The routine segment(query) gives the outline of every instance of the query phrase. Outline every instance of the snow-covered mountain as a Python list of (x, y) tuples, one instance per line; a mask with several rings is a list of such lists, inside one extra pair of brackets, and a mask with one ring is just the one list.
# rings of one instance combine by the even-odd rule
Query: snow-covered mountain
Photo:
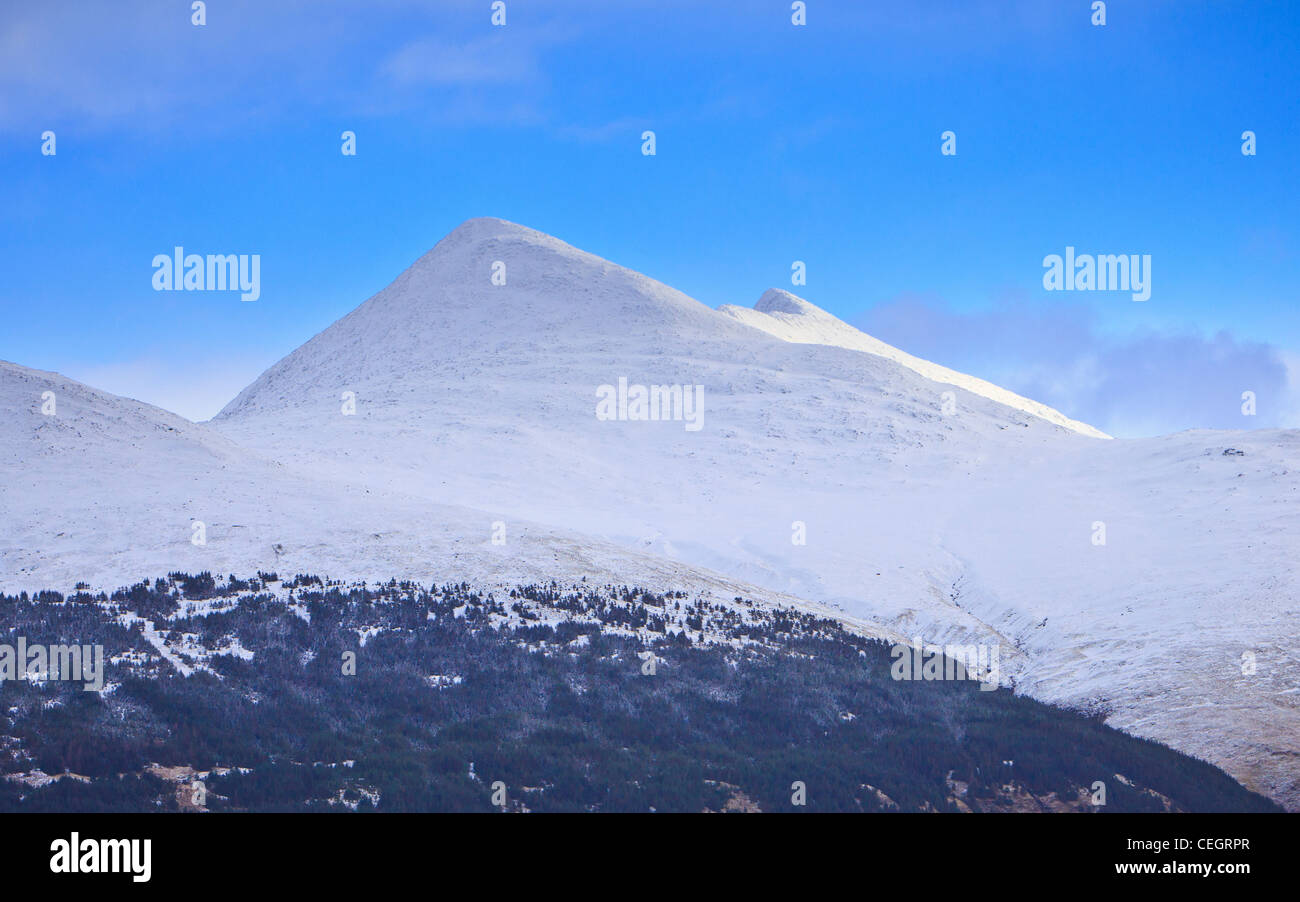
[[(788, 292), (768, 291), (754, 308), (711, 309), (673, 289), (522, 226), (481, 218), (464, 223), (377, 295), (270, 368), (204, 427), (20, 367), (0, 368), (6, 449), (3, 503), (21, 529), (0, 533), (4, 585), (37, 588), (50, 579), (202, 568), (239, 572), (276, 566), (271, 543), (293, 558), (279, 568), (387, 578), (437, 566), (502, 577), (592, 578), (657, 585), (691, 579), (825, 605), (885, 634), (999, 644), (1019, 687), (1047, 700), (1107, 706), (1113, 724), (1211, 760), (1252, 788), (1300, 808), (1300, 719), (1294, 638), (1300, 630), (1296, 560), (1300, 518), (1300, 431), (1190, 432), (1143, 441), (1114, 440), (1043, 405), (891, 348)], [(702, 405), (653, 421), (598, 416), (604, 392), (621, 385), (676, 387)], [(42, 379), (88, 395), (83, 419), (59, 426), (38, 413)], [(189, 519), (207, 516), (209, 545), (191, 547)], [(490, 544), (491, 522), (505, 523), (507, 545)], [(87, 505), (101, 506), (109, 516), (82, 524)], [(1254, 654), (1255, 673), (1243, 675), (1242, 654)]]
[[(78, 581), (107, 590), (173, 572), (254, 573), (257, 569), (286, 573), (328, 572), (344, 579), (439, 581), (466, 579), (488, 588), (550, 582), (556, 573), (582, 574), (593, 582), (698, 591), (725, 601), (740, 595), (777, 604), (803, 603), (799, 599), (576, 534), (522, 521), (510, 521), (504, 545), (492, 544), (493, 526), (502, 515), (440, 504), (335, 480), (329, 482), (303, 475), (231, 442), (211, 429), (146, 404), (108, 394), (66, 378), (0, 361), (0, 591), (70, 590)], [(855, 621), (861, 633), (890, 635)], [(196, 524), (202, 524), (202, 544), (196, 544)]]
[[(473, 220), (456, 230), (386, 289), (267, 371), (215, 418), (214, 427), (238, 442), (327, 476), (557, 524), (801, 594), (857, 606), (865, 596), (900, 600), (902, 610), (928, 605), (932, 587), (949, 614), (947, 592), (958, 571), (935, 559), (930, 523), (896, 527), (889, 504), (937, 488), (947, 492), (954, 474), (980, 471), (990, 458), (1085, 443), (1086, 428), (1030, 401), (1016, 408), (971, 391), (988, 384), (964, 377), (964, 385), (939, 384), (885, 356), (780, 340), (646, 278), (525, 228), (495, 220)], [(679, 422), (606, 421), (595, 416), (598, 388), (628, 384), (703, 386), (703, 413), (698, 432)], [(792, 522), (807, 523), (808, 544), (792, 544)], [(505, 266), (507, 285), (494, 285), (490, 276), (497, 261)], [(341, 414), (346, 392), (356, 395), (356, 416)], [(957, 413), (942, 413), (948, 390)], [(1041, 409), (1070, 429), (1030, 412)], [(877, 524), (864, 535), (858, 519)]]

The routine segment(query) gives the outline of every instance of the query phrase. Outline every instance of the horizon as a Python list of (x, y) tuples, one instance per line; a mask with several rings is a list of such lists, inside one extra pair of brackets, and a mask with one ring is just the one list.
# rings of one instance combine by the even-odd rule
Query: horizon
[[(1290, 8), (1110, 4), (1106, 26), (1090, 23), (1088, 6), (926, 2), (907, 12), (811, 5), (805, 26), (792, 26), (787, 3), (758, 11), (743, 3), (604, 5), (573, 0), (539, 10), (511, 3), (505, 27), (492, 26), (487, 3), (430, 8), (394, 0), (353, 21), (354, 3), (210, 6), (205, 26), (192, 26), (188, 6), (168, 12), (141, 1), (102, 8), (12, 10), (1, 25), (0, 159), (7, 202), (0, 217), (3, 331), (0, 357), (205, 421), (269, 366), (386, 286), (461, 221), (487, 215), (526, 225), (671, 286), (709, 306), (752, 306), (767, 288), (785, 289), (902, 351), (1007, 388), (1120, 438), (1195, 429), (1300, 427), (1300, 226), (1284, 211), (1300, 207), (1289, 163), (1297, 149), (1294, 66), (1300, 19)], [(194, 253), (258, 255), (261, 296), (153, 291), (151, 260), (179, 245)], [(1043, 259), (1068, 251), (1146, 259), (1147, 301), (1124, 291), (1046, 291)], [(107, 53), (97, 39), (111, 27), (120, 49)], [(1257, 396), (1257, 416), (1242, 416), (1244, 391)], [(643, 155), (643, 131), (655, 131), (655, 155)], [(794, 262), (805, 263), (806, 285), (790, 282)], [(45, 131), (55, 132), (56, 154), (42, 154)], [(343, 132), (354, 134), (355, 155), (342, 154)], [(951, 130), (956, 155), (941, 152)]]

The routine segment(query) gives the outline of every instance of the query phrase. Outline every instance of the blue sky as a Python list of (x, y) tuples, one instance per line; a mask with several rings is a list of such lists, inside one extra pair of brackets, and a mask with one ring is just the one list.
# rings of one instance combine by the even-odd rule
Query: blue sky
[[(507, 0), (507, 26), (492, 27), (490, 2), (208, 2), (206, 27), (190, 25), (190, 2), (5, 4), (0, 26), (0, 358), (63, 374), (204, 419), (266, 367), (377, 291), (463, 219), (486, 214), (521, 222), (666, 282), (709, 304), (752, 304), (767, 287), (783, 286), (905, 350), (1002, 383), (1121, 436), (1197, 428), (1300, 427), (1300, 74), (1300, 9), (1289, 3), (1110, 2), (1105, 27), (1093, 27), (1088, 0), (874, 3), (809, 0), (806, 27), (791, 26), (789, 2)], [(262, 298), (249, 304), (234, 294), (152, 291), (151, 259), (179, 244), (196, 253), (260, 253)], [(1070, 245), (1083, 252), (1152, 255), (1152, 299), (1138, 304), (1121, 292), (1045, 292), (1041, 259)], [(790, 286), (791, 261), (807, 262), (807, 286)], [(1240, 393), (1257, 393), (1258, 416), (1240, 416)], [(357, 156), (340, 154), (341, 131), (357, 132)], [(642, 130), (657, 132), (657, 156), (640, 154)], [(957, 156), (940, 155), (942, 131), (957, 133)], [(1241, 132), (1257, 133), (1258, 155), (1241, 155)], [(41, 134), (56, 131), (57, 156), (41, 156)]]

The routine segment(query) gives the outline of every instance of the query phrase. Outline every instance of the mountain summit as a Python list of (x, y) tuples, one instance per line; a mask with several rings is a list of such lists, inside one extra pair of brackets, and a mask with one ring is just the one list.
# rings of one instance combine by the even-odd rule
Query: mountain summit
[[(766, 292), (752, 311), (727, 305), (716, 311), (669, 286), (578, 249), (543, 233), (499, 219), (475, 218), (460, 225), (383, 290), (266, 372), (217, 415), (218, 420), (236, 419), (280, 406), (279, 386), (295, 379), (327, 384), (371, 382), (376, 376), (440, 366), (452, 360), (461, 366), (471, 354), (498, 359), (514, 349), (538, 348), (581, 355), (597, 349), (635, 358), (651, 353), (678, 356), (673, 349), (709, 345), (717, 349), (705, 356), (749, 361), (765, 347), (754, 329), (788, 343), (819, 344), (862, 351), (901, 365), (929, 380), (956, 387), (1087, 436), (1106, 437), (1097, 430), (991, 384), (914, 357), (864, 334), (805, 300), (775, 288)], [(765, 349), (778, 365), (788, 348), (770, 344)]]

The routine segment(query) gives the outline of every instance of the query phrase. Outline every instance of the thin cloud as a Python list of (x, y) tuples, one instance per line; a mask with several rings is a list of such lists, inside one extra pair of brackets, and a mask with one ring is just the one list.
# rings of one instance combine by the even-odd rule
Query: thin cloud
[(382, 73), (399, 85), (438, 85), (489, 84), (529, 81), (537, 77), (536, 58), (530, 53), (522, 53), (499, 34), (462, 43), (455, 43), (439, 38), (423, 38), (410, 42), (391, 55), (381, 66)]
[(577, 35), (574, 25), (534, 21), (501, 29), (488, 26), (487, 14), (471, 16), (464, 10), (447, 10), (432, 16), (427, 4), (380, 0), (370, 3), (287, 0), (271, 4), (238, 0), (208, 5), (206, 26), (191, 25), (189, 5), (125, 0), (111, 4), (52, 3), (17, 6), (0, 18), (0, 129), (26, 132), (74, 120), (81, 129), (126, 128), (148, 130), (153, 122), (171, 130), (177, 124), (226, 129), (239, 119), (301, 110), (305, 106), (344, 110), (381, 109), (389, 114), (432, 113), (457, 105), (466, 89), (522, 85), (539, 92), (546, 86), (541, 54)]

